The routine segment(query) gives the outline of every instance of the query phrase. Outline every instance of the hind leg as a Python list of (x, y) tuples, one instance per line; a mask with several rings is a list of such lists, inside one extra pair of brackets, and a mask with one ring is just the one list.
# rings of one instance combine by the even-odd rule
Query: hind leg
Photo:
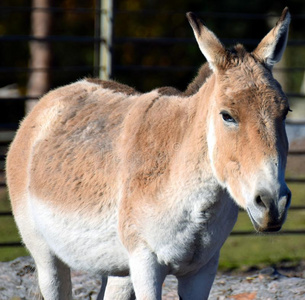
[(38, 275), (39, 288), (44, 300), (67, 300), (72, 299), (72, 290), (70, 273), (70, 269), (60, 260), (55, 256), (51, 254), (43, 256), (43, 262), (40, 258), (34, 257)]
[(68, 300), (72, 299), (72, 292), (70, 268), (61, 261), (52, 251), (40, 233), (36, 230), (34, 222), (31, 218), (25, 217), (24, 213), (22, 217), (14, 216), (25, 244), (34, 259), (38, 275), (38, 280), (40, 291), (44, 299), (45, 300)]

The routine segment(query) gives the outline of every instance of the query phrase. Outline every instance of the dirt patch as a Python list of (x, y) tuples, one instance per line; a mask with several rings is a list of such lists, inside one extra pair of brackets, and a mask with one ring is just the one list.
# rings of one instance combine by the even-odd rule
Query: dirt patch
[[(261, 299), (296, 300), (305, 299), (305, 279), (297, 277), (288, 277), (282, 274), (273, 268), (268, 268), (258, 271), (248, 271), (247, 273), (231, 275), (229, 274), (219, 274), (214, 282), (209, 299), (210, 300), (222, 300), (226, 299), (247, 300)], [(0, 299), (3, 300), (20, 299), (18, 300), (38, 299), (38, 289), (36, 280), (35, 267), (32, 258), (28, 257), (22, 257), (10, 262), (0, 262)], [(101, 283), (101, 278), (81, 272), (72, 272), (73, 295), (73, 299), (81, 300), (90, 299), (96, 299)], [(178, 284), (174, 276), (168, 276), (163, 287), (163, 300), (178, 300), (178, 296), (176, 290)], [(304, 272), (303, 266), (295, 274), (302, 269)], [(292, 270), (288, 270), (293, 276)]]

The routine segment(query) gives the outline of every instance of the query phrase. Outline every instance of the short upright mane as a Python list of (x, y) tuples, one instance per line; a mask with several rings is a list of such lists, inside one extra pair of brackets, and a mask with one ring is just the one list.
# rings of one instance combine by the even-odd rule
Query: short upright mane
[(202, 65), (193, 81), (187, 86), (187, 88), (183, 94), (183, 95), (188, 96), (195, 94), (206, 81), (211, 75), (213, 73), (208, 64), (209, 63), (206, 63)]
[(114, 91), (112, 92), (122, 93), (128, 96), (141, 94), (140, 92), (133, 88), (127, 85), (115, 81), (109, 80), (110, 81), (93, 78), (86, 78), (86, 79), (88, 82), (100, 85), (104, 88), (107, 89)]
[[(175, 95), (182, 97), (188, 97), (194, 95), (206, 81), (210, 76), (213, 72), (209, 67), (208, 63), (204, 63), (200, 68), (196, 76), (193, 80), (187, 87), (185, 91), (183, 92), (176, 88), (170, 86), (166, 86), (158, 88), (157, 87), (157, 91), (162, 95), (172, 96)], [(134, 88), (129, 86), (112, 80), (108, 81), (95, 78), (85, 78), (88, 82), (100, 85), (104, 88), (111, 90), (114, 92), (126, 94), (127, 96), (136, 95), (142, 94)]]
[(185, 91), (183, 92), (173, 87), (168, 86), (162, 87), (157, 89), (160, 94), (165, 95), (171, 96), (176, 95), (182, 97), (188, 97), (194, 95), (206, 81), (210, 76), (213, 73), (208, 64), (209, 63), (204, 63), (200, 68), (196, 76), (193, 80), (187, 87)]

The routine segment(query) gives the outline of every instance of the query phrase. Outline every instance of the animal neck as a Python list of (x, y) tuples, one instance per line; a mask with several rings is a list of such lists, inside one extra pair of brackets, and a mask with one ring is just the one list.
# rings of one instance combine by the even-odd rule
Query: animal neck
[(213, 173), (208, 153), (208, 144), (207, 139), (209, 124), (209, 109), (211, 108), (214, 95), (213, 91), (216, 84), (215, 76), (214, 73), (199, 90), (199, 91), (188, 99), (189, 103), (188, 127), (185, 131), (185, 137), (184, 142), (178, 154), (178, 168), (181, 173), (181, 176), (189, 176), (195, 178), (190, 181), (195, 182), (196, 186), (201, 186), (207, 183), (212, 184), (217, 190), (220, 187)]

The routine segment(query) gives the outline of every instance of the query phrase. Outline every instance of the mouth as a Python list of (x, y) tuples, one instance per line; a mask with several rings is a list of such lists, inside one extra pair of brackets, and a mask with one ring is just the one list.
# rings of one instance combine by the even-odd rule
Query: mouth
[(250, 210), (247, 207), (247, 212), (255, 230), (258, 232), (264, 233), (277, 232), (281, 230), (282, 226), (283, 225), (278, 223), (274, 224), (267, 223), (267, 225), (263, 226), (258, 223), (252, 215)]

